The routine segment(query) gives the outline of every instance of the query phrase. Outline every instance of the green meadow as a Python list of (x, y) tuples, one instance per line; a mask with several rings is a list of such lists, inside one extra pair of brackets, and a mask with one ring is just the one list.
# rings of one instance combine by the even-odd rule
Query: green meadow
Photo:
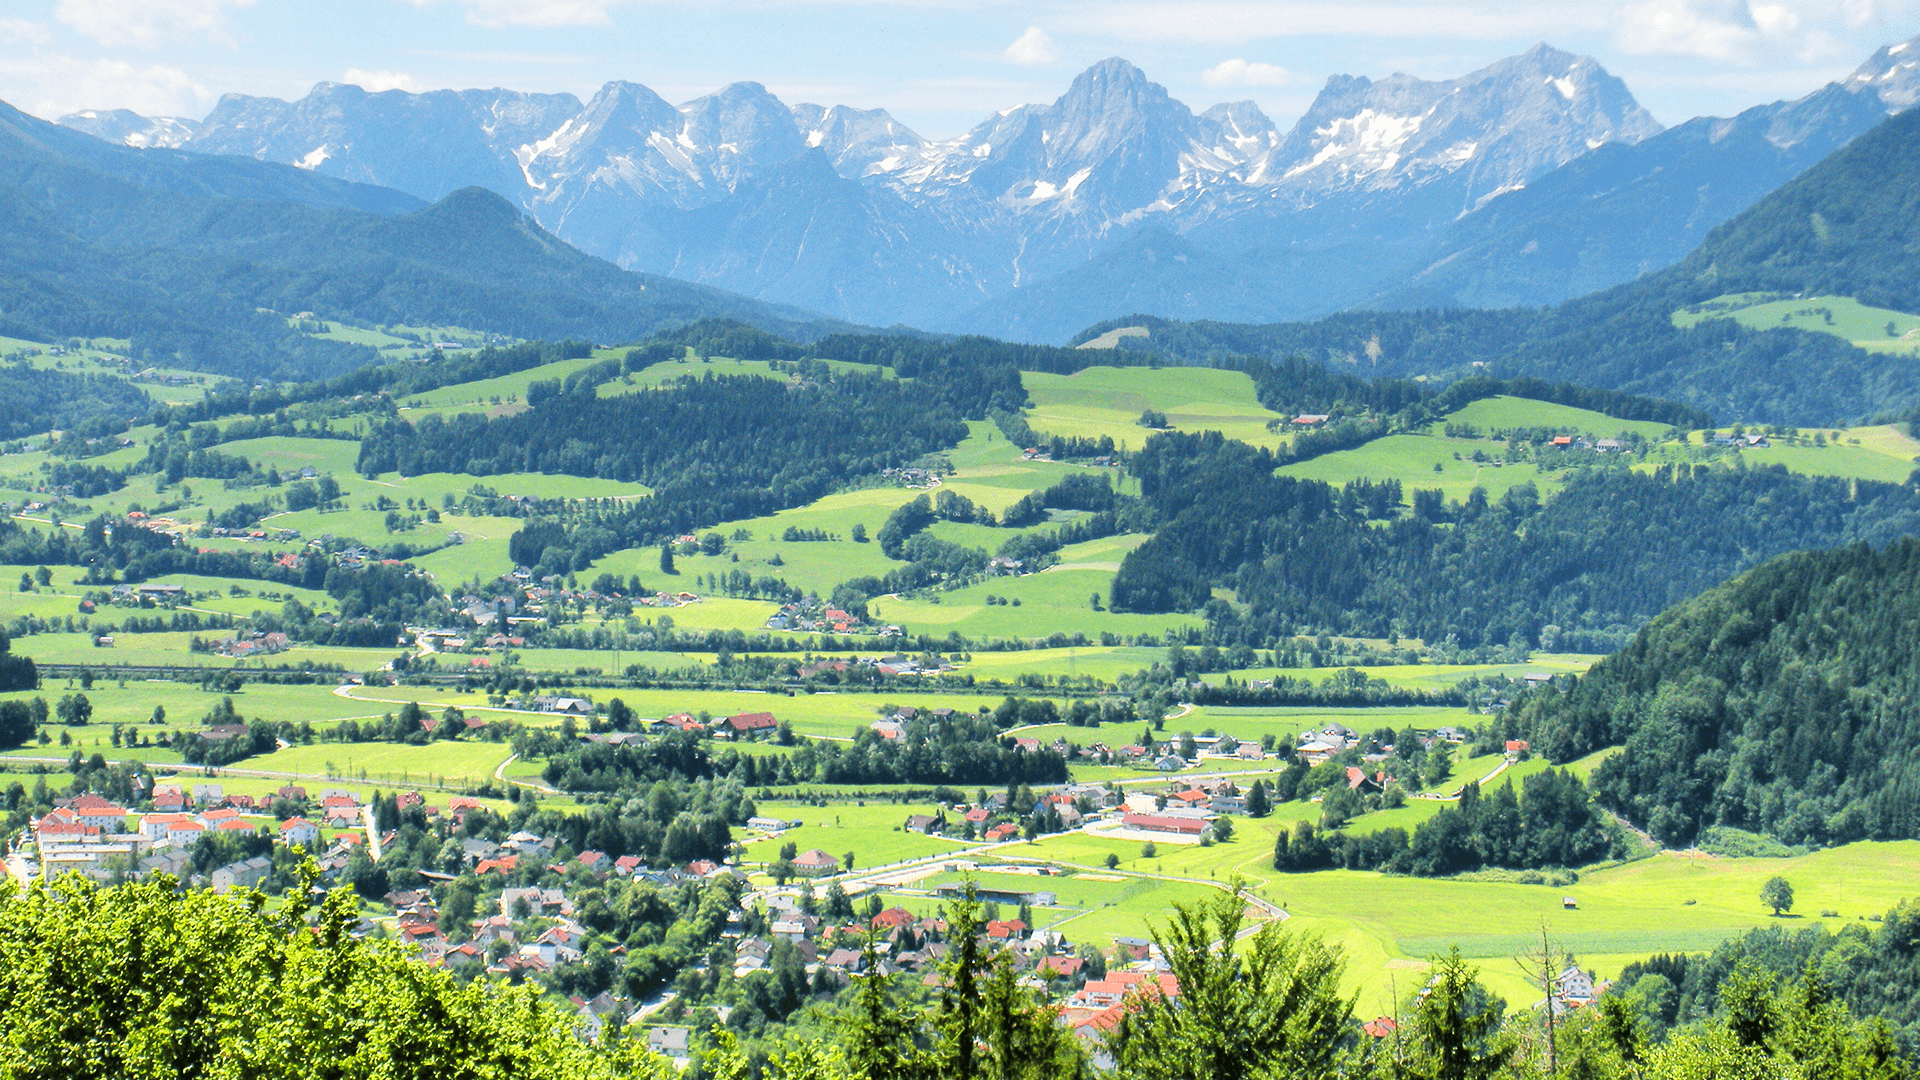
[(1808, 445), (1803, 441), (1794, 445), (1776, 441), (1769, 446), (1744, 448), (1738, 451), (1744, 461), (1750, 464), (1782, 465), (1794, 472), (1819, 476), (1838, 476), (1892, 483), (1905, 483), (1920, 463), (1920, 442), (1896, 425), (1879, 425), (1849, 429), (1829, 429), (1827, 446)]
[(774, 799), (755, 802), (759, 815), (804, 823), (774, 836), (750, 833), (743, 862), (763, 867), (777, 860), (780, 848), (791, 841), (802, 851), (819, 848), (843, 861), (848, 852), (855, 853), (855, 872), (923, 857), (964, 853), (974, 846), (965, 842), (927, 836), (902, 828), (910, 815), (937, 815), (941, 808), (932, 804), (884, 802), (835, 802), (821, 807), (798, 801)]
[[(1408, 503), (1417, 489), (1439, 489), (1448, 501), (1464, 501), (1474, 487), (1485, 488), (1489, 497), (1497, 499), (1510, 488), (1527, 482), (1536, 485), (1543, 494), (1559, 490), (1560, 482), (1531, 462), (1499, 463), (1505, 446), (1482, 439), (1450, 438), (1441, 435), (1398, 434), (1381, 437), (1357, 447), (1282, 466), (1279, 474), (1340, 485), (1357, 479), (1400, 481)], [(1471, 459), (1476, 450), (1490, 459), (1479, 463)]]
[(1286, 443), (1288, 436), (1268, 430), (1269, 421), (1291, 421), (1259, 404), (1251, 377), (1242, 372), (1197, 368), (1091, 367), (1069, 376), (1024, 372), (1022, 378), (1032, 400), (1028, 421), (1038, 435), (1089, 438), (1111, 437), (1116, 445), (1137, 450), (1154, 432), (1138, 423), (1148, 409), (1165, 414), (1169, 428), (1182, 431), (1218, 430), (1229, 438), (1272, 448)]
[(1622, 420), (1599, 412), (1553, 403), (1502, 395), (1473, 402), (1451, 414), (1436, 426), (1436, 434), (1447, 422), (1468, 424), (1488, 432), (1521, 428), (1542, 428), (1573, 432), (1598, 438), (1614, 436), (1627, 431), (1650, 439), (1659, 439), (1670, 430), (1669, 426), (1655, 422)]
[(1729, 318), (1750, 329), (1791, 328), (1838, 337), (1868, 351), (1920, 353), (1920, 316), (1866, 305), (1848, 297), (1822, 296), (1775, 299), (1775, 293), (1727, 294), (1672, 313), (1672, 323), (1684, 329), (1711, 318)]
[[(868, 606), (876, 618), (899, 625), (911, 633), (939, 636), (954, 630), (969, 637), (1043, 639), (1055, 633), (1082, 634), (1094, 641), (1105, 631), (1129, 637), (1139, 634), (1161, 635), (1168, 630), (1199, 625), (1198, 617), (1184, 614), (1115, 613), (1105, 608), (1115, 571), (1101, 567), (1060, 565), (1036, 574), (988, 580), (956, 590), (911, 599), (891, 596), (873, 601)], [(988, 603), (988, 596), (1005, 599), (1007, 603)]]

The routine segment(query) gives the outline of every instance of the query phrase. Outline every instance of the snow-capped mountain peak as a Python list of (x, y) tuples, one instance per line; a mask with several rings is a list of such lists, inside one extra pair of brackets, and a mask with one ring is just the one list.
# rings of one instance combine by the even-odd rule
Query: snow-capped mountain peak
[(62, 116), (57, 123), (87, 133), (108, 142), (138, 148), (176, 148), (191, 140), (202, 125), (196, 120), (171, 117), (144, 117), (129, 110), (87, 110)]
[(1880, 49), (1839, 85), (1851, 91), (1873, 93), (1887, 105), (1889, 112), (1904, 110), (1920, 100), (1920, 36)]

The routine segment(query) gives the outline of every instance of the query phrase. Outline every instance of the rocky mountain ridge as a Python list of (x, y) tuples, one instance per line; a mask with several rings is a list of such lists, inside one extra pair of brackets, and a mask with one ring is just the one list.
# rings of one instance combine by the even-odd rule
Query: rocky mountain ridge
[[(741, 82), (676, 106), (639, 83), (611, 81), (589, 100), (500, 89), (409, 93), (323, 83), (299, 101), (227, 95), (203, 122), (154, 120), (121, 113), (77, 114), (61, 122), (113, 141), (277, 161), (434, 200), (467, 185), (493, 189), (564, 240), (628, 269), (663, 274), (859, 321), (1057, 341), (1128, 306), (1111, 292), (1118, 281), (1150, 311), (1172, 317), (1299, 318), (1362, 302), (1506, 300), (1524, 246), (1470, 234), (1483, 220), (1512, 233), (1514, 199), (1570, 168), (1672, 138), (1599, 63), (1542, 45), (1454, 80), (1333, 76), (1301, 119), (1284, 132), (1252, 102), (1221, 103), (1198, 113), (1118, 57), (1087, 68), (1055, 102), (1011, 107), (952, 140), (928, 140), (882, 110), (785, 103), (757, 83)], [(1890, 46), (1837, 91), (1856, 107), (1809, 118), (1805, 148), (1838, 145), (1920, 89), (1905, 46)], [(1656, 242), (1672, 231), (1661, 222), (1623, 256), (1559, 275), (1559, 285), (1608, 283), (1678, 257)], [(1703, 230), (1765, 193), (1732, 185), (1731, 195), (1691, 209)], [(1434, 281), (1433, 265), (1487, 266), (1463, 285)], [(1782, 151), (1769, 175), (1798, 173), (1807, 155)], [(1592, 202), (1591, 182), (1561, 184)], [(1565, 213), (1564, 199), (1527, 219)], [(1485, 255), (1447, 259), (1446, 246)], [(1707, 152), (1702, 170), (1725, 164)]]

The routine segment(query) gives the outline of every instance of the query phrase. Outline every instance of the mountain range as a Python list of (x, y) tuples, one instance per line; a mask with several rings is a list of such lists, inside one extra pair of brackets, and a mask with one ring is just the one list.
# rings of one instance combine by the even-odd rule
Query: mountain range
[(726, 317), (804, 339), (841, 327), (804, 312), (665, 277), (628, 272), (561, 242), (500, 196), (476, 186), (454, 190), (431, 205), (402, 192), (283, 164), (166, 149), (117, 146), (0, 106), (0, 334), (44, 341), (71, 336), (127, 338), (131, 354), (147, 363), (254, 378), (312, 378), (373, 360), (371, 348), (297, 333), (285, 315), (314, 310), (328, 319), (390, 324), (466, 326), (520, 337), (632, 340), (705, 318)]
[(1295, 357), (1370, 376), (1454, 380), (1479, 375), (1544, 378), (1684, 402), (1717, 417), (1800, 426), (1886, 421), (1920, 415), (1920, 368), (1909, 345), (1873, 330), (1866, 341), (1788, 326), (1744, 325), (1730, 317), (1676, 320), (1687, 309), (1742, 293), (1807, 300), (1807, 313), (1832, 312), (1819, 298), (1838, 296), (1895, 312), (1920, 311), (1920, 218), (1912, 206), (1920, 185), (1920, 110), (1907, 109), (1883, 121), (1715, 228), (1679, 262), (1620, 284), (1544, 308), (1351, 309), (1315, 320), (1261, 324), (1166, 320), (1147, 315), (1124, 316), (1093, 325), (1074, 338), (1083, 343), (1122, 326), (1146, 331), (1118, 338), (1118, 347), (1179, 363), (1212, 364), (1227, 356)]
[(299, 101), (227, 95), (203, 121), (92, 111), (62, 118), (61, 124), (151, 155), (171, 149), (272, 163), (432, 201), (469, 186), (494, 191), (561, 240), (630, 270), (698, 283), (846, 320), (1054, 342), (1120, 312), (1256, 323), (1310, 318), (1349, 308), (1540, 306), (1588, 293), (1676, 262), (1718, 224), (1920, 96), (1920, 52), (1909, 42), (1881, 49), (1850, 77), (1802, 98), (1663, 129), (1598, 63), (1542, 45), (1455, 80), (1333, 76), (1304, 115), (1284, 132), (1251, 101), (1192, 110), (1125, 60), (1108, 59), (1081, 73), (1054, 103), (1008, 108), (955, 139), (929, 141), (881, 110), (785, 104), (757, 83), (738, 83), (676, 106), (635, 82), (609, 82), (591, 100), (497, 89), (411, 93), (323, 83)]

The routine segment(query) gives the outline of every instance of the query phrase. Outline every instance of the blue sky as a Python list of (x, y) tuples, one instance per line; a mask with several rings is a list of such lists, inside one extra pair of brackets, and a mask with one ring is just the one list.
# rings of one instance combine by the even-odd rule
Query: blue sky
[(822, 2), (815, 0), (0, 0), (0, 99), (47, 118), (82, 108), (128, 108), (147, 113), (201, 117), (228, 92), (296, 98), (322, 80), (415, 90), (493, 86), (588, 95), (610, 78), (642, 82), (676, 103), (739, 80), (759, 81), (786, 100), (885, 108), (929, 138), (955, 136), (995, 110), (1056, 97), (1080, 69), (1106, 56), (1124, 55), (1196, 110), (1221, 100), (1254, 99), (1283, 127), (1292, 124), (1329, 74), (1457, 76), (1541, 42), (1599, 58), (1664, 124), (1802, 95), (1851, 70), (1879, 46), (1920, 35), (1920, 0), (1549, 0), (1469, 2), (1458, 0), (1059, 0), (1019, 3), (973, 0)]

